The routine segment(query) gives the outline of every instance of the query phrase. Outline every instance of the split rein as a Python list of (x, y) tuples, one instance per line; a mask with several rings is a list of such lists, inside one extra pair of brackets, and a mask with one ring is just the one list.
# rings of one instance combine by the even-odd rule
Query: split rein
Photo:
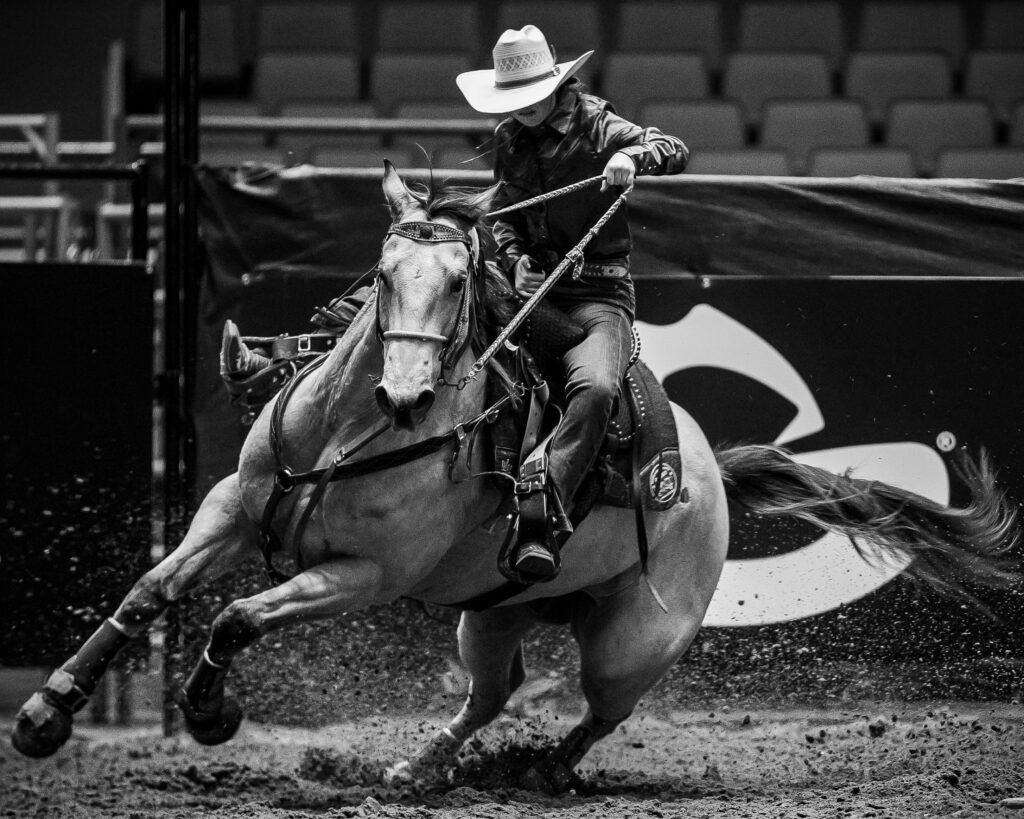
[[(451, 430), (404, 447), (352, 462), (347, 461), (386, 431), (391, 424), (385, 422), (348, 447), (341, 447), (327, 466), (296, 473), (284, 464), (282, 428), (284, 410), (288, 400), (299, 383), (328, 359), (326, 353), (298, 373), (282, 392), (273, 409), (270, 426), (270, 443), (278, 467), (274, 476), (274, 487), (265, 505), (259, 526), (260, 546), (268, 578), (276, 585), (292, 578), (273, 566), (272, 553), (280, 549), (280, 540), (273, 528), (273, 519), (281, 500), (300, 484), (316, 484), (297, 525), (293, 540), (298, 542), (314, 511), (321, 501), (330, 483), (404, 465), (437, 452), (452, 441), (458, 442), (453, 464), (463, 441), (472, 436), (483, 421), (494, 423), (505, 404), (524, 396), (528, 388), (518, 381), (510, 391), (469, 421), (455, 425)], [(478, 376), (570, 265), (574, 266), (573, 278), (578, 278), (583, 269), (583, 250), (621, 205), (632, 189), (629, 185), (558, 265), (459, 381), (449, 385), (461, 390)], [(408, 227), (393, 224), (388, 234), (396, 233), (418, 241), (463, 241), (472, 249), (472, 244), (460, 230), (423, 223), (423, 234), (410, 233)], [(595, 176), (490, 213), (485, 219), (525, 208), (578, 190), (603, 180), (603, 176)], [(388, 331), (381, 334), (384, 339), (425, 335), (401, 331)], [(456, 331), (458, 335), (467, 317), (462, 315)], [(439, 233), (427, 233), (426, 228), (437, 228)], [(438, 337), (443, 343), (450, 340)]]

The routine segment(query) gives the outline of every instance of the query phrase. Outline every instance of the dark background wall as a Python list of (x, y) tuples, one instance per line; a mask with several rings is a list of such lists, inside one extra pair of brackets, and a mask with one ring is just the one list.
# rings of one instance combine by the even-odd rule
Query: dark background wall
[(3, 29), (0, 33), (0, 113), (37, 113), (55, 111), (61, 113), (61, 138), (71, 140), (99, 140), (102, 134), (102, 113), (103, 75), (108, 45), (113, 39), (128, 37), (133, 2), (129, 0), (99, 0), (93, 3), (74, 0), (4, 0), (0, 14)]

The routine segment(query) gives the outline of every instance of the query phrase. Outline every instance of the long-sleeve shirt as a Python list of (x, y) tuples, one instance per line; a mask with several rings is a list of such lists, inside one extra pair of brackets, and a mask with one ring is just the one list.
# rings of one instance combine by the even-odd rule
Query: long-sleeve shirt
[[(504, 182), (493, 205), (497, 209), (602, 173), (609, 158), (619, 150), (633, 160), (638, 175), (678, 174), (684, 170), (690, 153), (683, 142), (652, 127), (643, 128), (617, 115), (608, 101), (580, 92), (574, 80), (561, 87), (554, 110), (539, 127), (526, 127), (510, 117), (499, 124), (495, 132), (495, 179)], [(621, 191), (612, 188), (602, 193), (596, 185), (503, 216), (492, 224), (499, 262), (509, 274), (518, 259), (526, 253), (549, 272), (608, 209)], [(573, 281), (567, 272), (551, 292), (554, 301), (600, 300), (623, 304), (632, 313), (633, 299), (632, 284), (627, 275), (622, 279), (598, 277)], [(609, 219), (583, 252), (588, 263), (616, 263), (628, 268), (628, 256), (632, 246), (626, 210), (623, 206)]]

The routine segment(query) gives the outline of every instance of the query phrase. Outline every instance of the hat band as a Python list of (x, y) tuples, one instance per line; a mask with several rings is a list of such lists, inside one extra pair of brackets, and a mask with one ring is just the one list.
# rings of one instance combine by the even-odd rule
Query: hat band
[(496, 80), (494, 84), (495, 88), (502, 89), (516, 88), (532, 84), (548, 78), (557, 76), (560, 72), (559, 66), (555, 65), (551, 70), (538, 75), (525, 78), (510, 80)]

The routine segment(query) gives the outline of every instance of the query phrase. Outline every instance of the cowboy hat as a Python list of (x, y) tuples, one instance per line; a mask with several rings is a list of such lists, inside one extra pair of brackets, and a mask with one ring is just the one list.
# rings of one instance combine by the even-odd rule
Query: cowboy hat
[(519, 30), (508, 29), (499, 38), (493, 50), (494, 69), (474, 70), (457, 75), (456, 82), (471, 107), (482, 113), (507, 113), (531, 106), (544, 99), (577, 72), (594, 52), (590, 50), (573, 61), (556, 64), (553, 50), (540, 30), (531, 24)]

